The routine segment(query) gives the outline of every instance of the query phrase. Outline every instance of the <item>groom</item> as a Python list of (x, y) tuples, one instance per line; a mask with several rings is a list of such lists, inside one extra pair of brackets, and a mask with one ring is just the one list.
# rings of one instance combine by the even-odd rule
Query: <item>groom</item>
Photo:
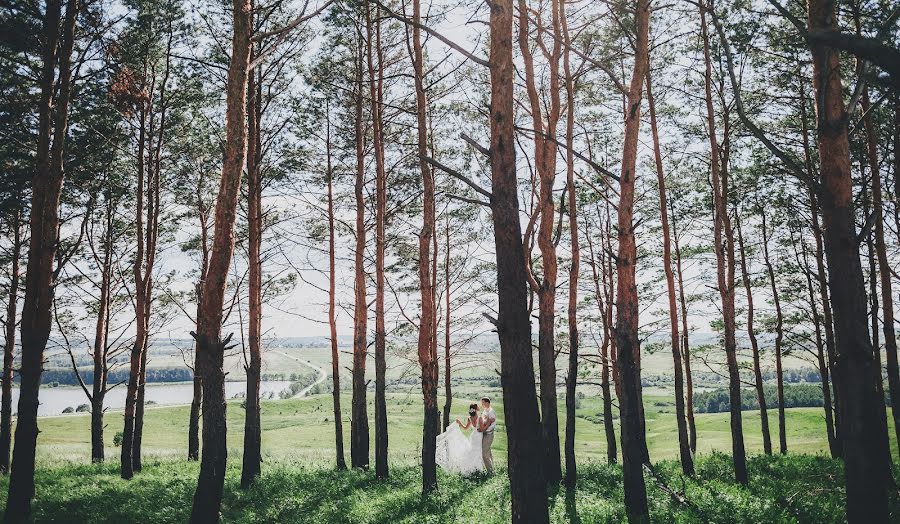
[(488, 474), (493, 474), (493, 462), (491, 448), (494, 438), (494, 432), (496, 425), (496, 414), (491, 405), (489, 397), (482, 397), (481, 402), (483, 422), (482, 429), (483, 436), (482, 443), (482, 456), (484, 464)]

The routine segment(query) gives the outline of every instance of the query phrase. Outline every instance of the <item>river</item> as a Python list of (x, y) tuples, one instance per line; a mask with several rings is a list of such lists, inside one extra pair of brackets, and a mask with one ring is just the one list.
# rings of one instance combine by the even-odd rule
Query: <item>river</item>
[[(42, 385), (39, 396), (40, 402), (38, 416), (60, 415), (67, 407), (76, 408), (82, 404), (90, 404), (81, 387), (50, 387)], [(193, 385), (189, 381), (178, 383), (150, 383), (146, 385), (145, 398), (148, 403), (153, 402), (157, 405), (173, 405), (188, 404), (192, 401)], [(111, 409), (122, 409), (125, 404), (126, 388), (124, 384), (114, 388), (106, 395), (105, 406)], [(267, 397), (269, 392), (278, 398), (278, 393), (290, 387), (291, 381), (262, 381), (260, 390), (263, 397)], [(232, 398), (242, 396), (246, 389), (246, 382), (225, 382), (226, 398)], [(18, 388), (13, 388), (13, 413), (17, 411), (19, 392)]]

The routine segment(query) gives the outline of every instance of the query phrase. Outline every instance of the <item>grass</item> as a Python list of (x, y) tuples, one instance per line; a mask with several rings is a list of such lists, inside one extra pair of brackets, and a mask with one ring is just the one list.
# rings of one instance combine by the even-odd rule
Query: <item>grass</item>
[[(441, 473), (439, 492), (424, 500), (420, 497), (421, 402), (416, 391), (388, 395), (391, 480), (378, 483), (370, 472), (334, 472), (334, 428), (330, 394), (297, 399), (262, 402), (264, 475), (251, 490), (239, 490), (243, 413), (238, 401), (228, 402), (228, 436), (229, 459), (223, 517), (226, 522), (411, 523), (474, 522), (496, 523), (509, 522), (508, 482), (502, 471), (506, 461), (506, 440), (499, 391), (487, 391), (495, 400), (500, 425), (493, 452), (501, 473), (491, 478), (465, 479)], [(751, 485), (745, 489), (732, 482), (729, 413), (697, 414), (698, 444), (697, 479), (683, 479), (680, 474), (674, 408), (669, 395), (647, 394), (645, 398), (648, 443), (651, 457), (665, 483), (685, 492), (693, 507), (675, 504), (650, 477), (647, 482), (654, 522), (840, 522), (844, 519), (841, 463), (828, 458), (822, 409), (800, 408), (787, 410), (788, 457), (763, 456), (758, 412), (744, 412), (745, 441), (750, 458)], [(144, 441), (145, 470), (129, 483), (118, 479), (118, 448), (107, 446), (108, 464), (89, 465), (89, 416), (79, 415), (40, 418), (35, 521), (129, 522), (134, 521), (181, 522), (187, 519), (199, 465), (185, 461), (188, 406), (147, 408)], [(578, 401), (576, 451), (579, 462), (578, 490), (550, 493), (552, 522), (618, 522), (624, 520), (620, 468), (606, 465), (606, 446), (599, 398), (585, 398)], [(462, 388), (454, 402), (454, 417), (483, 392)], [(107, 445), (121, 426), (121, 412), (107, 412)], [(770, 411), (770, 424), (776, 449), (778, 424), (775, 411)], [(345, 446), (349, 446), (349, 420), (344, 420)], [(345, 418), (349, 415), (349, 395), (342, 398)], [(896, 496), (892, 502), (893, 514), (900, 515)], [(6, 479), (0, 479), (0, 489), (6, 488)]]
[[(487, 524), (509, 523), (509, 486), (503, 470), (493, 477), (462, 478), (440, 473), (438, 491), (425, 499), (420, 494), (421, 476), (414, 466), (394, 467), (389, 480), (377, 481), (371, 472), (350, 471), (338, 472), (328, 468), (281, 461), (266, 464), (262, 475), (248, 491), (239, 489), (239, 464), (233, 460), (227, 470), (222, 514), (223, 522), (278, 522), (356, 524), (481, 522)], [(656, 466), (663, 482), (684, 492), (691, 505), (676, 504), (654, 480), (647, 480), (652, 522), (727, 522), (731, 523), (784, 522), (836, 523), (844, 521), (841, 463), (818, 455), (754, 456), (749, 463), (751, 482), (746, 488), (732, 482), (730, 458), (720, 453), (699, 458), (696, 479), (683, 478), (676, 462), (664, 461)], [(38, 468), (37, 493), (34, 506), (35, 522), (185, 522), (188, 517), (199, 464), (173, 459), (158, 459), (145, 462), (144, 469), (131, 481), (120, 480), (115, 464), (97, 465), (56, 463)], [(625, 518), (619, 467), (589, 462), (580, 466), (577, 488), (570, 492), (560, 489), (549, 492), (551, 521), (557, 523), (622, 522)], [(899, 514), (897, 494), (891, 500), (892, 514)], [(6, 489), (7, 479), (0, 480), (0, 489)]]
[[(262, 401), (263, 451), (265, 459), (292, 459), (315, 465), (327, 466), (333, 463), (334, 429), (331, 395), (324, 394), (300, 399)], [(422, 413), (421, 402), (416, 392), (388, 394), (390, 454), (392, 463), (409, 465), (416, 464), (420, 454)], [(147, 408), (143, 443), (145, 454), (152, 457), (182, 457), (187, 455), (187, 436), (188, 406)], [(41, 418), (38, 455), (48, 457), (71, 457), (75, 461), (87, 461), (90, 449), (89, 415), (68, 415)], [(671, 396), (645, 395), (648, 444), (652, 461), (678, 458), (678, 439)], [(822, 408), (794, 408), (786, 411), (788, 450), (793, 453), (827, 454), (827, 444)], [(599, 398), (580, 399), (576, 423), (576, 455), (585, 462), (606, 460), (606, 445), (602, 421), (602, 407)], [(731, 437), (728, 413), (696, 414), (699, 454), (718, 452), (731, 453)], [(231, 456), (238, 456), (241, 450), (243, 431), (243, 412), (238, 401), (230, 401), (228, 409), (228, 445)], [(763, 448), (758, 411), (744, 411), (742, 417), (748, 453), (761, 453)], [(494, 397), (500, 425), (494, 445), (495, 455), (499, 463), (505, 462), (506, 442), (503, 426), (503, 408), (499, 392), (487, 392)], [(122, 427), (121, 410), (106, 413), (108, 457), (116, 457), (119, 449), (112, 447), (112, 435)], [(467, 399), (461, 391), (454, 401), (451, 420), (465, 413), (466, 405), (482, 393), (469, 392)], [(349, 439), (349, 394), (342, 397), (344, 419), (345, 445)], [(769, 410), (769, 421), (774, 445), (777, 449), (778, 427), (776, 410)], [(897, 452), (895, 437), (891, 431), (891, 446)], [(564, 418), (564, 406), (561, 399), (560, 414)], [(370, 408), (370, 423), (375, 417)]]

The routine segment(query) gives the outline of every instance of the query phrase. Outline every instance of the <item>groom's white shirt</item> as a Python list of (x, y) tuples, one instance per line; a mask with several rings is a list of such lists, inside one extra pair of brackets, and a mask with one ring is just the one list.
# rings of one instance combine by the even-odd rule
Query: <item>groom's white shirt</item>
[(483, 411), (483, 415), (486, 420), (490, 421), (490, 425), (483, 431), (487, 432), (491, 432), (495, 429), (497, 421), (496, 415), (494, 409), (490, 407)]

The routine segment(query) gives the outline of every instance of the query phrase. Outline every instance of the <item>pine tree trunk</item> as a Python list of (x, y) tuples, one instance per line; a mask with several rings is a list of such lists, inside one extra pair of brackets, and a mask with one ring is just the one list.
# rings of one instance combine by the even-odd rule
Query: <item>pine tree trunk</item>
[(326, 157), (327, 205), (329, 236), (329, 321), (332, 367), (332, 389), (335, 432), (336, 468), (340, 471), (347, 469), (344, 454), (341, 400), (339, 353), (336, 317), (336, 236), (333, 191), (333, 177), (330, 106), (326, 105)]
[(779, 433), (779, 449), (781, 454), (787, 454), (786, 428), (784, 388), (784, 378), (782, 362), (782, 351), (784, 331), (783, 326), (784, 319), (780, 300), (780, 296), (776, 282), (774, 268), (768, 250), (769, 239), (765, 213), (761, 213), (762, 222), (761, 226), (763, 241), (763, 254), (776, 314), (775, 335), (775, 348), (778, 409)]
[(635, 5), (635, 52), (633, 72), (627, 96), (624, 140), (620, 180), (617, 227), (619, 244), (616, 262), (617, 277), (616, 296), (617, 312), (615, 334), (617, 341), (617, 359), (622, 391), (619, 397), (625, 502), (626, 512), (631, 523), (649, 521), (646, 487), (643, 476), (643, 464), (648, 461), (645, 429), (640, 387), (640, 361), (639, 310), (636, 278), (637, 248), (635, 235), (634, 208), (637, 148), (638, 144), (643, 86), (648, 70), (649, 4), (648, 0), (636, 0)]
[(17, 206), (13, 217), (10, 223), (13, 234), (10, 256), (11, 260), (9, 276), (10, 279), (5, 323), (2, 386), (2, 400), (0, 400), (0, 474), (5, 475), (9, 473), (10, 465), (10, 454), (12, 431), (12, 392), (16, 323), (17, 304), (19, 289), (20, 263), (23, 244), (21, 234), (21, 206)]
[(356, 177), (354, 190), (356, 205), (356, 228), (355, 271), (354, 292), (355, 298), (354, 321), (354, 339), (352, 373), (351, 432), (351, 467), (365, 469), (369, 468), (369, 429), (366, 397), (367, 393), (366, 370), (367, 342), (367, 326), (368, 314), (366, 298), (366, 278), (364, 262), (366, 242), (365, 207), (364, 193), (365, 177), (365, 140), (363, 116), (363, 42), (359, 42), (357, 58), (355, 115), (356, 167)]
[(93, 358), (93, 375), (92, 392), (90, 397), (91, 407), (91, 459), (93, 463), (100, 463), (105, 460), (104, 443), (104, 402), (107, 389), (109, 313), (110, 292), (112, 271), (113, 213), (113, 203), (106, 201), (106, 222), (102, 242), (103, 257), (100, 262), (101, 278), (94, 337)]
[[(203, 399), (202, 378), (198, 371), (198, 360), (195, 340), (194, 355), (193, 378), (192, 384), (193, 388), (192, 399), (189, 416), (188, 447), (188, 460), (199, 460), (200, 452), (200, 419)], [(200, 217), (200, 238), (201, 260), (200, 276), (195, 287), (195, 291), (197, 303), (196, 320), (202, 315), (202, 298), (204, 283), (206, 278), (209, 262), (208, 228), (207, 217), (208, 210), (203, 203), (202, 196), (203, 185), (202, 181), (198, 184), (197, 193), (198, 197), (197, 206)]]
[[(610, 368), (609, 351), (611, 339), (610, 327), (611, 321), (607, 317), (607, 312), (611, 312), (611, 304), (606, 301), (600, 286), (600, 275), (597, 269), (597, 262), (590, 233), (585, 235), (587, 241), (594, 284), (595, 298), (603, 329), (603, 336), (600, 350), (601, 368), (601, 388), (605, 436), (607, 447), (607, 460), (609, 464), (617, 463), (617, 446), (613, 421), (610, 379)], [(610, 285), (604, 268), (603, 273), (603, 284), (605, 288)], [(601, 250), (599, 264), (605, 266)]]
[(444, 293), (445, 307), (444, 318), (444, 386), (445, 402), (443, 408), (443, 423), (441, 429), (446, 429), (450, 424), (450, 415), (452, 404), (451, 359), (451, 293), (450, 270), (451, 261), (450, 252), (450, 221), (448, 212), (445, 224), (445, 228)]
[[(878, 138), (869, 110), (871, 106), (867, 87), (862, 93), (861, 108), (864, 115), (864, 127), (866, 134), (868, 161), (871, 173), (872, 197), (874, 216), (874, 244), (877, 257), (882, 304), (882, 327), (884, 335), (889, 390), (891, 399), (900, 399), (900, 368), (898, 364), (896, 335), (894, 327), (893, 295), (891, 279), (891, 267), (888, 261), (886, 244), (885, 240), (883, 202), (880, 171), (878, 161)], [(892, 409), (895, 433), (900, 439), (900, 409)], [(900, 175), (895, 172), (895, 178)]]
[(752, 289), (747, 263), (747, 259), (740, 219), (740, 214), (736, 213), (736, 223), (738, 235), (738, 244), (740, 259), (742, 281), (745, 289), (747, 302), (747, 331), (751, 346), (756, 394), (760, 413), (761, 429), (763, 440), (764, 452), (767, 456), (772, 454), (772, 446), (762, 372), (761, 368), (759, 347), (754, 327), (754, 309)]
[(566, 161), (567, 203), (571, 246), (570, 251), (571, 261), (568, 290), (567, 321), (568, 325), (569, 347), (568, 368), (566, 382), (566, 393), (565, 460), (565, 485), (570, 489), (575, 488), (577, 477), (577, 469), (575, 450), (576, 422), (576, 390), (578, 379), (579, 335), (577, 314), (578, 298), (578, 283), (580, 267), (580, 251), (577, 209), (577, 201), (574, 177), (575, 162), (574, 151), (575, 93), (575, 83), (569, 60), (570, 39), (565, 10), (565, 1), (558, 0), (552, 3), (558, 11), (559, 23), (566, 46), (566, 50), (563, 56), (563, 63), (566, 97)]
[(436, 440), (439, 418), (437, 403), (438, 365), (436, 354), (435, 326), (436, 312), (432, 257), (436, 260), (437, 253), (432, 253), (435, 236), (435, 187), (434, 174), (426, 160), (428, 153), (427, 103), (424, 82), (424, 61), (420, 29), (417, 25), (421, 23), (421, 8), (419, 0), (412, 0), (412, 57), (415, 88), (418, 162), (423, 182), (423, 221), (419, 236), (419, 278), (421, 301), (421, 309), (418, 330), (418, 358), (420, 367), (424, 409), (422, 455), (422, 494), (428, 494), (437, 488), (436, 457)]
[[(840, 414), (847, 497), (847, 519), (851, 522), (884, 522), (889, 521), (887, 486), (880, 472), (883, 458), (880, 452), (879, 401), (874, 383), (874, 352), (866, 323), (866, 297), (854, 222), (852, 180), (846, 114), (843, 101), (839, 51), (819, 44), (810, 44), (813, 69), (813, 82), (817, 111), (817, 139), (820, 158), (821, 206), (823, 218), (825, 252), (827, 256), (837, 355), (834, 378), (840, 385), (841, 398), (838, 407)], [(808, 26), (810, 30), (834, 30), (837, 26), (835, 3), (829, 0), (808, 0)]]
[[(31, 516), (31, 504), (35, 490), (34, 478), (36, 445), (38, 432), (37, 417), (44, 350), (50, 335), (54, 280), (53, 266), (58, 243), (59, 207), (64, 175), (64, 147), (68, 126), (68, 115), (72, 75), (71, 59), (74, 45), (74, 34), (80, 3), (76, 0), (67, 0), (65, 18), (60, 32), (61, 0), (47, 0), (43, 24), (44, 37), (40, 87), (38, 135), (35, 174), (32, 185), (30, 236), (23, 308), (21, 315), (21, 346), (20, 391), (5, 519), (6, 523), (26, 521)], [(58, 61), (59, 77), (57, 82), (55, 68)]]
[(147, 111), (143, 106), (140, 110), (137, 159), (137, 172), (135, 218), (135, 236), (137, 244), (132, 270), (134, 289), (135, 337), (130, 354), (129, 379), (127, 385), (124, 414), (124, 426), (120, 457), (120, 476), (124, 479), (131, 479), (135, 471), (135, 436), (139, 398), (139, 393), (147, 334), (148, 329), (146, 311), (147, 298), (146, 275), (144, 271), (145, 252), (149, 249), (144, 236), (145, 228), (149, 229), (150, 225), (145, 223), (145, 202), (148, 196), (146, 180)]
[[(819, 208), (815, 190), (812, 184), (807, 184), (807, 192), (809, 200), (811, 223), (811, 227), (816, 245), (815, 255), (817, 272), (816, 276), (823, 316), (823, 327), (827, 359), (828, 374), (833, 378), (836, 355), (832, 315), (828, 294), (828, 284), (826, 271), (822, 232), (819, 223)], [(827, 434), (834, 436), (829, 441), (829, 448), (832, 458), (842, 457), (842, 443), (839, 426), (839, 411), (837, 407), (840, 399), (837, 382), (832, 380), (834, 394), (832, 407), (830, 403), (825, 406), (831, 411), (826, 414), (826, 421), (830, 421)], [(808, 127), (806, 90), (801, 82), (800, 95), (801, 129), (804, 153), (805, 166), (811, 181), (815, 176)]]
[(815, 336), (816, 354), (818, 369), (820, 374), (827, 439), (832, 458), (838, 458), (836, 451), (837, 440), (835, 436), (833, 416), (833, 404), (831, 390), (830, 370), (826, 359), (825, 346), (822, 330), (822, 321), (818, 309), (818, 301), (813, 280), (812, 273), (809, 269), (808, 257), (805, 243), (801, 241), (803, 268), (806, 278)]
[[(248, 284), (249, 315), (248, 338), (249, 360), (246, 370), (245, 416), (241, 484), (242, 488), (248, 488), (261, 473), (261, 450), (260, 390), (262, 318), (262, 269), (261, 250), (263, 226), (261, 164), (262, 149), (261, 142), (262, 88), (255, 73), (251, 71), (248, 82), (248, 142), (247, 165), (248, 225)], [(251, 49), (251, 61), (254, 54)]]
[(655, 104), (651, 86), (651, 76), (648, 70), (646, 81), (647, 95), (651, 129), (653, 138), (653, 145), (659, 195), (659, 204), (663, 250), (663, 265), (666, 278), (670, 323), (670, 340), (673, 359), (676, 417), (678, 431), (680, 458), (683, 474), (690, 476), (694, 476), (694, 466), (685, 413), (684, 398), (684, 379), (680, 343), (678, 314), (674, 276), (672, 265), (666, 189), (658, 131)]
[(490, 9), (490, 80), (491, 86), (490, 111), (490, 165), (492, 181), (491, 204), (497, 262), (498, 315), (496, 324), (501, 350), (501, 382), (503, 389), (505, 423), (508, 441), (508, 473), (510, 485), (511, 517), (514, 524), (541, 524), (549, 521), (546, 488), (541, 460), (535, 458), (543, 456), (540, 419), (536, 397), (532, 355), (531, 326), (528, 311), (527, 277), (524, 257), (508, 255), (523, 252), (518, 196), (515, 149), (512, 36), (513, 0), (495, 0)]
[(681, 346), (685, 370), (686, 394), (686, 416), (688, 428), (690, 451), (696, 454), (697, 436), (693, 404), (693, 382), (691, 369), (689, 327), (687, 317), (687, 304), (682, 267), (681, 251), (679, 243), (679, 237), (676, 220), (673, 212), (672, 223), (672, 235), (675, 258), (675, 267), (678, 279), (679, 297), (681, 320)]
[(201, 299), (201, 315), (198, 319), (196, 338), (198, 367), (197, 372), (201, 374), (203, 391), (203, 424), (201, 466), (191, 514), (191, 522), (215, 522), (219, 520), (227, 455), (226, 438), (227, 429), (223, 363), (225, 347), (230, 337), (223, 340), (221, 335), (224, 295), (234, 244), (234, 227), (242, 173), (247, 151), (246, 105), (251, 39), (251, 0), (233, 0), (233, 36), (226, 95), (226, 132), (222, 175), (216, 205), (214, 234), (207, 277)]
[[(199, 460), (200, 452), (200, 419), (202, 404), (202, 380), (198, 370), (198, 361), (196, 344), (196, 340), (194, 343), (194, 358), (192, 388), (192, 400), (189, 413), (188, 448), (188, 461), (194, 461)], [(197, 300), (197, 319), (201, 316), (200, 305), (200, 299), (202, 295), (203, 279), (205, 278), (207, 261), (204, 255), (201, 273), (201, 280), (195, 285)]]
[(534, 162), (539, 181), (538, 199), (539, 223), (537, 242), (541, 253), (542, 273), (540, 283), (533, 277), (531, 285), (538, 297), (538, 356), (540, 375), (540, 394), (542, 433), (544, 444), (544, 472), (548, 484), (558, 483), (562, 477), (557, 407), (556, 376), (555, 319), (557, 268), (556, 246), (553, 239), (556, 219), (553, 191), (556, 174), (556, 129), (561, 110), (560, 106), (559, 63), (561, 51), (560, 25), (557, 0), (551, 2), (554, 44), (548, 55), (549, 83), (548, 95), (550, 100), (545, 130), (542, 114), (542, 102), (538, 93), (530, 42), (529, 13), (525, 0), (519, 0), (519, 49), (523, 58), (526, 89), (530, 106), (534, 136)]
[(386, 175), (384, 159), (382, 107), (383, 97), (384, 60), (381, 42), (381, 20), (376, 9), (376, 18), (372, 19), (372, 6), (366, 1), (367, 59), (373, 134), (373, 147), (376, 168), (375, 239), (375, 339), (374, 343), (375, 359), (375, 469), (377, 478), (384, 479), (389, 476), (388, 451), (388, 426), (385, 393), (386, 389), (386, 339), (384, 294), (385, 288), (385, 219), (387, 202)]
[[(736, 481), (741, 484), (748, 484), (741, 412), (741, 385), (736, 353), (737, 348), (736, 337), (734, 291), (734, 282), (735, 264), (733, 234), (727, 207), (728, 199), (728, 188), (727, 167), (724, 162), (720, 162), (720, 152), (716, 132), (716, 119), (712, 98), (712, 72), (709, 40), (705, 18), (706, 8), (700, 6), (701, 30), (704, 50), (705, 72), (705, 96), (707, 115), (707, 126), (710, 143), (710, 158), (714, 207), (714, 246), (716, 251), (718, 288), (722, 305), (724, 332), (724, 342), (729, 378), (730, 420), (732, 439), (732, 451)], [(711, 0), (708, 8), (713, 9)]]

